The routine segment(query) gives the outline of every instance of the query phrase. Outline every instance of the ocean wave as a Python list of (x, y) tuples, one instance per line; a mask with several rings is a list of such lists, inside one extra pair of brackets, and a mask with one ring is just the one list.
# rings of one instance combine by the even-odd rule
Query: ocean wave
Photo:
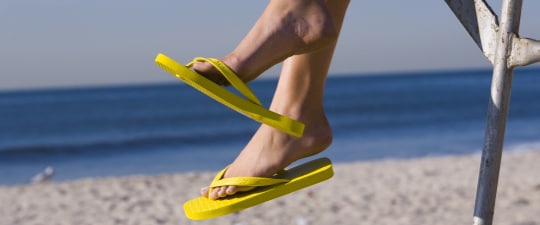
[(540, 140), (536, 141), (521, 142), (509, 144), (509, 145), (505, 147), (504, 151), (517, 152), (523, 152), (540, 151)]
[(249, 129), (243, 129), (235, 130), (229, 129), (225, 132), (205, 132), (176, 134), (172, 133), (155, 135), (157, 134), (136, 135), (129, 137), (102, 137), (94, 139), (89, 139), (69, 140), (63, 139), (59, 141), (37, 141), (17, 143), (8, 143), (11, 145), (5, 145), (0, 147), (0, 159), (17, 158), (23, 158), (30, 155), (37, 156), (50, 155), (69, 155), (89, 153), (93, 154), (106, 152), (117, 154), (123, 151), (131, 153), (137, 150), (142, 151), (149, 151), (164, 146), (168, 146), (168, 148), (182, 150), (183, 147), (195, 145), (206, 145), (230, 143), (245, 139), (251, 135), (253, 131)]

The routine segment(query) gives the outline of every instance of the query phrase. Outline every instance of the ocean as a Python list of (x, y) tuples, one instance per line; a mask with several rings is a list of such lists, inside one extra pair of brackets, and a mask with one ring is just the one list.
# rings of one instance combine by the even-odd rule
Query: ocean
[[(49, 165), (55, 169), (54, 180), (67, 180), (80, 178), (170, 173), (193, 171), (214, 171), (222, 168), (233, 160), (258, 127), (257, 123), (229, 109), (178, 81), (164, 84), (12, 91), (0, 92), (0, 185), (26, 184), (37, 173)], [(325, 107), (334, 132), (334, 141), (331, 147), (321, 154), (337, 162), (376, 160), (479, 153), (482, 149), (492, 70), (478, 70), (448, 71), (339, 76), (329, 76), (325, 93)], [(540, 68), (516, 70), (513, 81), (512, 96), (505, 140), (505, 151), (540, 151)], [(264, 104), (268, 106), (277, 83), (276, 79), (260, 79), (249, 84)]]

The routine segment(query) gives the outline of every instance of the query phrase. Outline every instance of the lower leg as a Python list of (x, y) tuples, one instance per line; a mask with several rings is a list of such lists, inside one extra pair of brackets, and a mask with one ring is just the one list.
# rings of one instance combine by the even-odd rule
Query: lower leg
[[(315, 52), (292, 56), (285, 60), (279, 82), (270, 108), (271, 110), (302, 122), (306, 125), (304, 135), (300, 138), (295, 138), (268, 126), (262, 125), (247, 145), (225, 173), (225, 177), (252, 176), (269, 177), (296, 160), (316, 154), (327, 148), (332, 140), (331, 130), (323, 109), (323, 94), (327, 75), (337, 39)], [(215, 188), (212, 193), (208, 193), (208, 189), (203, 189), (202, 195), (214, 199), (250, 189), (249, 187), (228, 186)], [(335, 25), (339, 30), (349, 1), (335, 1), (327, 6), (335, 21)]]

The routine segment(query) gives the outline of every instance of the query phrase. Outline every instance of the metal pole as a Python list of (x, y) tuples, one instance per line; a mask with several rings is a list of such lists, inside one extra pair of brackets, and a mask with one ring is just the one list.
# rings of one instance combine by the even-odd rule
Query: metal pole
[(491, 225), (493, 220), (494, 210), (503, 145), (510, 98), (511, 87), (513, 72), (513, 66), (508, 63), (508, 59), (511, 53), (513, 33), (518, 35), (522, 4), (522, 0), (503, 0), (501, 18), (499, 29), (497, 35), (493, 74), (491, 89), (491, 95), (488, 108), (487, 123), (481, 160), (474, 212), (473, 225)]

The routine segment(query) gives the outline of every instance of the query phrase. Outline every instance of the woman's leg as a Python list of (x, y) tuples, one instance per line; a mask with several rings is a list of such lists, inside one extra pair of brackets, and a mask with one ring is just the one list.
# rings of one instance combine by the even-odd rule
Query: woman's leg
[[(330, 42), (318, 47), (310, 52), (292, 56), (285, 60), (276, 91), (270, 107), (271, 110), (302, 122), (306, 125), (304, 135), (300, 138), (293, 137), (263, 124), (226, 172), (225, 177), (250, 176), (269, 177), (296, 160), (316, 154), (327, 148), (332, 140), (331, 130), (323, 109), (323, 95), (326, 78), (337, 40), (337, 32), (336, 37)], [(334, 28), (339, 32), (349, 0), (329, 0), (324, 4), (332, 19)], [(248, 191), (250, 187), (226, 186), (213, 189), (212, 193), (208, 193), (208, 188), (203, 188), (201, 194), (212, 199), (234, 194), (240, 191)], [(267, 54), (261, 52), (260, 55)]]
[[(326, 6), (324, 0), (271, 0), (261, 16), (249, 32), (234, 50), (229, 54), (220, 59), (231, 68), (243, 81), (247, 82), (254, 79), (267, 69), (293, 55), (305, 53), (319, 49), (334, 41), (337, 37), (337, 30), (333, 18)], [(215, 82), (222, 85), (227, 83), (220, 73), (207, 63), (196, 63), (193, 68)]]

